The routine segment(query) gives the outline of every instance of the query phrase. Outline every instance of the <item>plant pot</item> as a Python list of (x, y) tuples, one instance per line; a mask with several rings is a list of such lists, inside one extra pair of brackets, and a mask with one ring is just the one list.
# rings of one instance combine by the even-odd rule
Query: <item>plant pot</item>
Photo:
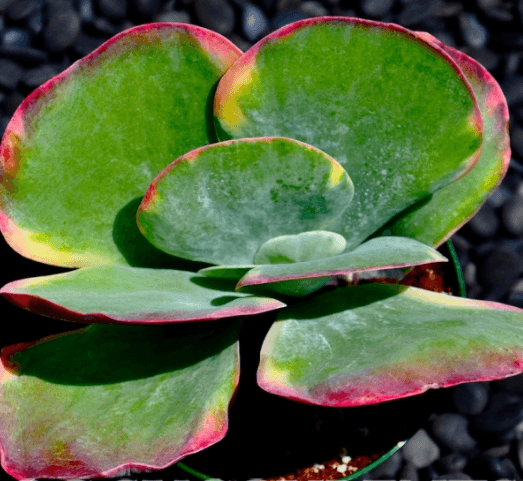
[[(264, 337), (274, 318), (274, 314), (253, 316), (246, 322), (240, 335), (241, 378), (235, 400), (231, 405), (229, 431), (222, 441), (200, 452), (186, 458), (176, 465), (197, 479), (213, 479), (242, 480), (261, 478), (268, 480), (285, 479), (307, 480), (314, 479), (337, 479), (352, 480), (358, 478), (384, 462), (405, 444), (433, 412), (445, 402), (444, 391), (430, 390), (421, 395), (375, 405), (343, 409), (306, 405), (269, 394), (258, 387), (254, 374), (258, 366), (259, 354)], [(449, 259), (449, 263), (420, 266), (412, 270), (401, 283), (431, 290), (450, 292), (454, 295), (465, 297), (465, 286), (463, 276), (455, 251), (450, 240), (438, 249)]]

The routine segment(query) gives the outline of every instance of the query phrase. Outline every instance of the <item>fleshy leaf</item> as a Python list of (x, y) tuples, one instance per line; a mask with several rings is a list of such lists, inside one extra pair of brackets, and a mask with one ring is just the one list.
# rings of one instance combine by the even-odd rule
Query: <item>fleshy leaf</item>
[(305, 19), (281, 28), (264, 38), (238, 59), (218, 83), (214, 106), (216, 128), (220, 140), (265, 135), (291, 137), (315, 146), (332, 156), (344, 166), (354, 182), (355, 194), (350, 209), (346, 210), (338, 225), (327, 229), (342, 234), (347, 240), (349, 249), (354, 248), (394, 216), (415, 202), (465, 174), (477, 161), (482, 140), (482, 125), (480, 111), (472, 90), (459, 68), (444, 51), (400, 26), (344, 17)]
[(66, 273), (15, 281), (1, 288), (0, 293), (12, 303), (36, 313), (59, 319), (81, 322), (152, 324), (191, 321), (213, 320), (226, 317), (256, 314), (284, 307), (282, 302), (270, 298), (253, 296), (234, 292), (234, 282), (227, 291), (227, 285), (215, 279), (210, 279), (191, 272), (171, 270), (136, 268), (125, 266), (91, 266)]
[(163, 251), (183, 258), (222, 265), (234, 265), (251, 264), (258, 249), (263, 242), (281, 235), (295, 234), (311, 230), (329, 230), (329, 226), (339, 218), (350, 203), (354, 192), (352, 181), (337, 161), (314, 147), (292, 139), (280, 138), (250, 138), (219, 143), (197, 149), (177, 159), (154, 179), (138, 211), (137, 218), (140, 230), (151, 243)]
[(238, 382), (239, 370), (238, 334), (241, 320), (220, 322), (220, 329), (208, 325), (132, 326), (94, 324), (85, 328), (56, 336), (50, 336), (34, 343), (19, 344), (3, 348), (0, 369), (0, 410), (3, 414), (0, 430), (3, 469), (16, 479), (54, 478), (71, 479), (116, 476), (125, 469), (161, 469), (190, 454), (217, 442), (225, 436), (228, 422), (228, 407)]
[(281, 236), (270, 239), (261, 245), (254, 258), (254, 264), (273, 264), (302, 262), (330, 257), (340, 254), (345, 250), (346, 244), (344, 237), (338, 234), (326, 231), (312, 231), (293, 235)]
[(155, 175), (175, 158), (192, 149), (215, 141), (209, 102), (213, 97), (217, 81), (241, 52), (229, 41), (217, 33), (196, 26), (174, 23), (155, 23), (135, 27), (120, 33), (33, 92), (20, 106), (7, 126), (0, 150), (0, 228), (10, 246), (21, 254), (34, 260), (65, 267), (77, 267), (96, 264), (128, 264), (117, 241), (122, 237), (130, 244), (129, 232), (121, 236), (116, 220), (136, 198), (141, 198)]
[(292, 290), (285, 288), (285, 281), (332, 276), (354, 272), (360, 272), (394, 268), (401, 268), (430, 263), (447, 261), (447, 259), (434, 249), (410, 238), (388, 236), (370, 240), (361, 245), (351, 252), (328, 258), (290, 264), (269, 264), (257, 266), (248, 272), (237, 284), (237, 290), (250, 286), (260, 285), (269, 290), (274, 289), (278, 292), (291, 296)]
[(204, 276), (214, 278), (239, 281), (246, 273), (256, 266), (254, 265), (244, 265), (240, 266), (213, 266), (199, 270), (198, 273)]
[(364, 284), (321, 294), (281, 311), (264, 341), (258, 373), (258, 383), (264, 390), (284, 397), (324, 406), (347, 407), (377, 403), (422, 393), (430, 388), (446, 387), (465, 382), (499, 379), (523, 372), (523, 310), (498, 303), (465, 299), (396, 284)]
[(509, 114), (506, 100), (500, 87), (491, 74), (475, 60), (454, 48), (445, 45), (428, 33), (417, 32), (424, 39), (441, 48), (456, 61), (473, 88), (478, 100), (484, 125), (484, 141), (480, 157), (474, 168), (464, 176), (433, 194), (430, 198), (399, 216), (377, 234), (380, 235), (384, 230), (393, 235), (407, 235), (434, 246), (439, 246), (473, 216), (485, 201), (492, 190), (500, 184), (508, 168), (511, 155), (508, 127)]

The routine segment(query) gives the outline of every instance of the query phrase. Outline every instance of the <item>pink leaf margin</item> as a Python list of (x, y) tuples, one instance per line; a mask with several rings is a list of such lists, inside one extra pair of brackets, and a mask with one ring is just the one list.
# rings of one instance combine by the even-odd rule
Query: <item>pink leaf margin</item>
[[(196, 41), (210, 56), (211, 61), (222, 70), (233, 63), (243, 52), (230, 41), (221, 35), (205, 28), (189, 24), (170, 22), (157, 22), (133, 27), (121, 32), (105, 42), (91, 53), (75, 62), (64, 71), (47, 81), (25, 98), (16, 110), (6, 128), (0, 146), (0, 184), (7, 193), (16, 193), (15, 180), (21, 168), (21, 144), (29, 129), (30, 119), (37, 116), (43, 105), (55, 96), (57, 87), (66, 82), (71, 75), (80, 70), (86, 75), (92, 75), (96, 70), (97, 64), (112, 56), (117, 56), (141, 43), (152, 42), (156, 39), (147, 36), (151, 32), (156, 30), (158, 39), (177, 31)], [(30, 243), (26, 238), (26, 234), (9, 215), (10, 209), (9, 203), (0, 194), (0, 230), (11, 247), (20, 254), (47, 263), (53, 263), (45, 257), (30, 252)], [(104, 259), (99, 260), (104, 263)]]
[[(383, 29), (399, 33), (410, 38), (428, 49), (435, 52), (449, 63), (461, 81), (467, 88), (474, 103), (474, 108), (469, 120), (470, 128), (483, 138), (484, 127), (477, 97), (459, 65), (447, 51), (440, 45), (414, 31), (409, 30), (397, 24), (381, 22), (352, 17), (341, 17), (324, 16), (297, 21), (282, 27), (261, 39), (244, 53), (227, 71), (221, 79), (217, 88), (214, 101), (214, 112), (222, 112), (227, 101), (227, 92), (234, 92), (233, 86), (239, 80), (242, 84), (248, 77), (248, 73), (251, 69), (255, 69), (257, 55), (263, 47), (284, 39), (301, 29), (318, 24), (346, 24), (359, 25), (369, 29)], [(473, 168), (480, 156), (481, 148), (466, 161), (466, 167), (455, 180), (465, 175)]]
[[(5, 471), (11, 476), (18, 480), (32, 480), (36, 478), (68, 479), (87, 478), (110, 478), (119, 476), (129, 470), (133, 472), (154, 471), (165, 469), (189, 455), (200, 451), (218, 442), (224, 438), (228, 429), (230, 410), (238, 390), (240, 372), (239, 367), (239, 345), (237, 342), (235, 356), (236, 361), (231, 384), (233, 393), (227, 408), (223, 413), (216, 409), (210, 410), (206, 417), (202, 420), (196, 432), (192, 434), (187, 443), (179, 452), (168, 454), (169, 460), (146, 463), (127, 462), (110, 468), (93, 468), (90, 460), (70, 459), (65, 459), (65, 464), (58, 466), (54, 460), (35, 470), (11, 460), (6, 453), (11, 448), (7, 447), (10, 437), (4, 425), (0, 425), (0, 463)], [(3, 347), (0, 352), (0, 385), (7, 382), (14, 382), (20, 375), (20, 367), (13, 359), (14, 355), (24, 351), (35, 345), (50, 341), (68, 335), (84, 332), (86, 328), (82, 328), (77, 330), (48, 336), (36, 341), (21, 343)], [(64, 446), (60, 449), (65, 448), (65, 455), (72, 454), (71, 446)], [(49, 452), (50, 457), (54, 453)]]

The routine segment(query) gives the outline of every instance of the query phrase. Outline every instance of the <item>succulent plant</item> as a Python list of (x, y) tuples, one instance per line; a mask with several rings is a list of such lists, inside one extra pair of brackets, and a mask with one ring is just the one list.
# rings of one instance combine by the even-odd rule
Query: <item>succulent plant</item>
[(274, 311), (275, 318), (262, 347), (256, 380), (263, 389), (278, 396), (321, 406), (349, 407), (383, 402), (465, 382), (502, 378), (523, 372), (523, 310), (503, 304), (466, 299), (397, 284), (340, 282), (357, 273), (394, 269), (447, 261), (436, 249), (470, 218), (504, 177), (510, 159), (507, 104), (497, 83), (479, 63), (427, 34), (388, 24), (343, 17), (323, 17), (296, 22), (273, 32), (244, 53), (219, 34), (191, 25), (168, 23), (146, 24), (124, 31), (27, 96), (9, 123), (1, 144), (0, 228), (9, 245), (21, 255), (39, 262), (73, 269), (64, 273), (15, 281), (0, 289), (6, 300), (43, 316), (87, 324), (80, 329), (2, 348), (0, 371), (0, 440), (3, 468), (16, 479), (110, 477), (125, 469), (161, 469), (220, 440), (226, 435), (230, 403), (239, 380), (238, 334), (262, 313)]

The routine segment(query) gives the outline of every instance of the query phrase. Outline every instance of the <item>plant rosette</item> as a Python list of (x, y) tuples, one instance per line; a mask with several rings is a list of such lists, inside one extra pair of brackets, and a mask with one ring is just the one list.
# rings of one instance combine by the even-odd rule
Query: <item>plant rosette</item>
[[(112, 477), (126, 470), (159, 470), (221, 441), (227, 435), (229, 410), (240, 379), (239, 332), (255, 328), (264, 313), (275, 315), (260, 349), (256, 381), (263, 391), (288, 400), (346, 412), (461, 383), (503, 378), (523, 372), (523, 310), (502, 304), (467, 299), (391, 282), (354, 282), (377, 271), (407, 272), (408, 268), (447, 261), (436, 249), (474, 214), (505, 175), (510, 157), (507, 104), (497, 83), (479, 63), (428, 35), (395, 25), (342, 17), (321, 17), (292, 23), (270, 34), (244, 53), (219, 34), (192, 25), (169, 23), (145, 24), (122, 32), (26, 97), (8, 124), (0, 148), (0, 228), (8, 244), (25, 258), (68, 269), (62, 273), (10, 281), (0, 292), (9, 302), (43, 316), (62, 320), (64, 332), (35, 340), (27, 328), (17, 343), (2, 348), (0, 372), (0, 439), (2, 467), (15, 479)], [(71, 322), (85, 325), (72, 331)], [(242, 380), (255, 373), (242, 372)]]

